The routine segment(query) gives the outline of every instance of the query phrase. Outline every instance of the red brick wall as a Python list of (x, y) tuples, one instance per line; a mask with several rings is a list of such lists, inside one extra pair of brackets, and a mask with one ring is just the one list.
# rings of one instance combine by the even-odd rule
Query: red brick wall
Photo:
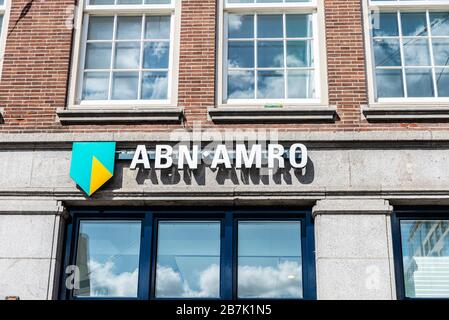
[(138, 125), (62, 126), (56, 119), (56, 108), (65, 108), (70, 63), (72, 31), (65, 26), (68, 17), (67, 8), (75, 3), (75, 0), (35, 0), (26, 16), (19, 20), (21, 13), (29, 0), (12, 0), (12, 7), (0, 86), (0, 105), (5, 111), (5, 123), (0, 124), (0, 133), (33, 132), (135, 131), (162, 131), (185, 126), (189, 127), (198, 122), (207, 127), (233, 128), (238, 127), (276, 127), (282, 130), (308, 130), (344, 131), (365, 130), (397, 130), (412, 129), (416, 130), (441, 129), (449, 129), (449, 123), (411, 123), (371, 124), (361, 120), (360, 106), (367, 103), (367, 97), (361, 0), (325, 0), (327, 49), (328, 53), (328, 76), (330, 105), (337, 105), (339, 118), (334, 124), (244, 125), (215, 125), (207, 120), (207, 108), (215, 104), (216, 0), (182, 0), (182, 10), (178, 105), (185, 108), (186, 122), (181, 125)]

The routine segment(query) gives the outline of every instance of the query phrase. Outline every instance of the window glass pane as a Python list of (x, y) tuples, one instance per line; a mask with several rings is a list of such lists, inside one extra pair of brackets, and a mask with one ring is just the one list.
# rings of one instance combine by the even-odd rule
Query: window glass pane
[(423, 40), (418, 40), (415, 39), (411, 40), (405, 40), (403, 45), (404, 49), (404, 55), (405, 65), (414, 66), (427, 66), (431, 65), (430, 59), (429, 44), (427, 39)]
[(136, 100), (138, 97), (138, 72), (113, 72), (112, 93), (112, 99), (117, 100)]
[(83, 80), (83, 87), (82, 98), (85, 100), (107, 100), (108, 96), (109, 80), (109, 73), (105, 72), (85, 72)]
[[(88, 40), (86, 44), (84, 71), (105, 71), (101, 73), (89, 73), (83, 81), (83, 89), (80, 99), (95, 100), (131, 100), (142, 99), (153, 100), (168, 99), (168, 81), (170, 61), (170, 46), (171, 34), (170, 30), (171, 16), (157, 16), (142, 15), (136, 16), (90, 16), (89, 21)], [(142, 4), (143, 0), (136, 1), (123, 1), (116, 4)], [(169, 3), (169, 1), (148, 1), (148, 3)], [(113, 35), (114, 25), (116, 24), (115, 36)], [(95, 4), (112, 4), (104, 2)], [(109, 72), (108, 77), (104, 72)], [(118, 69), (123, 72), (117, 73)], [(111, 78), (113, 83), (109, 83)]]
[(401, 12), (402, 30), (402, 36), (427, 36), (427, 20), (425, 12), (415, 13), (408, 13)]
[(254, 15), (244, 15), (228, 14), (228, 38), (254, 38)]
[[(232, 99), (269, 99), (306, 98), (313, 97), (315, 93), (315, 86), (308, 80), (313, 79), (314, 71), (313, 40), (307, 38), (313, 38), (312, 27), (312, 14), (272, 14), (261, 13), (252, 15), (228, 14), (227, 65), (227, 98)], [(304, 82), (295, 85), (294, 81), (304, 80)], [(257, 24), (257, 30), (254, 34), (255, 24)], [(287, 84), (288, 82), (291, 88), (289, 90)]]
[(144, 56), (144, 69), (163, 69), (168, 68), (169, 64), (169, 60), (170, 42), (151, 42), (145, 43)]
[(436, 71), (436, 78), (438, 90), (439, 97), (449, 97), (449, 67), (445, 67), (447, 68), (436, 68), (435, 73)]
[(287, 67), (309, 67), (313, 65), (312, 41), (305, 41), (299, 40), (301, 41), (287, 41)]
[(280, 99), (285, 97), (284, 88), (284, 72), (280, 71), (258, 71), (257, 75), (258, 79), (257, 84), (258, 85), (257, 98), (262, 99)]
[(79, 228), (76, 263), (80, 273), (80, 289), (74, 291), (74, 296), (87, 297), (137, 297), (138, 283), (141, 228), (141, 223), (137, 221), (119, 221), (115, 222), (101, 221), (81, 221)]
[(449, 38), (447, 39), (433, 39), (432, 41), (433, 45), (434, 61), (435, 65), (440, 66), (449, 66)]
[(407, 91), (409, 97), (433, 97), (434, 95), (433, 85), (432, 78), (432, 73), (431, 69), (417, 69), (406, 69), (406, 73)]
[(400, 44), (399, 40), (393, 39), (382, 39), (384, 40), (374, 39), (374, 50), (375, 62), (376, 66), (401, 66)]
[(297, 38), (312, 37), (312, 22), (311, 15), (299, 14), (286, 14), (286, 33), (288, 38)]
[(162, 100), (167, 99), (168, 93), (168, 77), (167, 72), (144, 72), (142, 76), (142, 99), (153, 100)]
[(142, 0), (117, 0), (117, 4), (142, 4)]
[(258, 60), (258, 67), (263, 68), (278, 68), (284, 66), (284, 58), (283, 41), (259, 41), (257, 50)]
[(250, 41), (228, 41), (228, 68), (254, 68), (254, 42)]
[(114, 0), (89, 0), (89, 4), (92, 5), (107, 5), (114, 4)]
[(120, 69), (138, 69), (140, 65), (140, 42), (120, 42), (116, 43), (115, 56), (115, 68)]
[(283, 38), (283, 15), (263, 15), (258, 15), (257, 19), (257, 38)]
[(156, 280), (156, 296), (160, 298), (219, 298), (220, 292), (220, 222), (170, 222), (159, 222), (158, 229), (158, 242)]
[(377, 69), (376, 72), (376, 76), (377, 94), (378, 98), (400, 97), (404, 97), (402, 70), (400, 69)]
[(240, 221), (238, 224), (238, 298), (303, 298), (302, 271), (301, 228), (301, 222), (246, 222)]
[(288, 86), (288, 98), (301, 99), (309, 99), (314, 97), (315, 84), (314, 83), (313, 71), (305, 70), (288, 70), (288, 81), (287, 79)]
[(381, 13), (373, 12), (372, 17), (372, 22), (373, 36), (377, 37), (390, 36), (399, 36), (399, 33), (397, 13)]
[(431, 30), (432, 36), (449, 36), (449, 12), (430, 12), (430, 18)]
[(145, 4), (170, 4), (171, 2), (171, 0), (145, 0)]
[(112, 43), (88, 43), (86, 48), (85, 69), (110, 69), (110, 64), (112, 47)]
[(90, 16), (89, 20), (88, 33), (88, 40), (112, 40), (113, 36), (114, 17), (100, 17)]
[(228, 90), (227, 94), (229, 99), (254, 99), (255, 94), (255, 90), (254, 85), (255, 87), (254, 71), (228, 71)]
[(449, 225), (448, 221), (430, 220), (410, 220), (406, 221), (401, 221), (401, 233), (405, 288), (406, 296), (410, 298), (449, 298)]
[(119, 40), (140, 40), (141, 36), (141, 30), (142, 18), (141, 16), (137, 17), (130, 17), (126, 16), (126, 17), (122, 16), (117, 18), (117, 34), (116, 38)]
[(160, 40), (165, 39), (170, 39), (170, 20), (171, 20), (170, 16), (146, 16), (145, 35), (145, 39), (156, 39)]

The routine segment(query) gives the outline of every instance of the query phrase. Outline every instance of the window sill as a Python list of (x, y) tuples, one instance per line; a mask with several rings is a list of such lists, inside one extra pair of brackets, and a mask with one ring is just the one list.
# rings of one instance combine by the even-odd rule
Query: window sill
[(441, 104), (435, 105), (429, 104), (409, 105), (398, 105), (376, 104), (366, 106), (362, 106), (362, 112), (368, 122), (383, 122), (406, 121), (449, 121), (449, 104)]
[(58, 110), (57, 114), (62, 125), (90, 124), (102, 124), (131, 123), (135, 124), (148, 123), (163, 123), (178, 124), (182, 122), (183, 118), (183, 108), (173, 107), (161, 108), (156, 108), (114, 109), (91, 109), (77, 108)]
[(219, 123), (301, 123), (324, 122), (334, 122), (336, 117), (336, 107), (332, 106), (314, 106), (307, 105), (303, 106), (295, 106), (279, 108), (249, 107), (221, 106), (207, 109), (212, 122)]

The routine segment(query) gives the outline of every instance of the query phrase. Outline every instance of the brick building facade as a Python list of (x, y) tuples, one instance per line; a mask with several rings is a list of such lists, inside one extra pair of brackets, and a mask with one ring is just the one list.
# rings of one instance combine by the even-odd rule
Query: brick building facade
[[(263, 297), (323, 299), (386, 299), (449, 296), (449, 287), (439, 287), (414, 275), (414, 271), (431, 277), (433, 263), (442, 265), (449, 254), (448, 232), (449, 174), (446, 163), (449, 157), (449, 75), (444, 59), (449, 59), (449, 1), (425, 1), (329, 0), (250, 3), (220, 0), (129, 1), (124, 5), (113, 1), (64, 0), (5, 0), (0, 95), (0, 296), (19, 296), (24, 299), (86, 298), (94, 295), (127, 296), (142, 298), (207, 296), (224, 298), (253, 297), (236, 276), (255, 261), (240, 266), (239, 253), (218, 253), (221, 278), (230, 280), (231, 287), (219, 281), (217, 293), (202, 289), (195, 277), (182, 279), (190, 285), (188, 293), (165, 288), (157, 275), (172, 265), (157, 253), (164, 236), (162, 219), (176, 229), (200, 212), (214, 212), (204, 220), (216, 220), (223, 225), (240, 219), (278, 221), (273, 235), (283, 234), (277, 228), (293, 217), (300, 222), (302, 249), (297, 258), (301, 280), (284, 286), (271, 296), (260, 288)], [(124, 151), (134, 151), (137, 145), (174, 145), (173, 132), (185, 133), (186, 140), (204, 145), (212, 141), (214, 133), (235, 133), (230, 142), (241, 140), (241, 130), (275, 132), (279, 145), (305, 144), (310, 159), (304, 171), (289, 167), (279, 175), (264, 177), (255, 169), (222, 171), (201, 165), (200, 173), (183, 170), (131, 170)], [(93, 245), (101, 231), (91, 229), (84, 221), (104, 222), (116, 218), (139, 221), (160, 236), (148, 248), (141, 243), (135, 275), (128, 255), (120, 274), (116, 266), (107, 272), (119, 277), (127, 274), (134, 293), (101, 282), (99, 273), (83, 282), (83, 266), (92, 274), (95, 252), (103, 247)], [(94, 195), (88, 197), (69, 176), (73, 142), (117, 142), (117, 155), (114, 177)], [(167, 80), (166, 99), (160, 103), (144, 100), (145, 88), (153, 88), (160, 79)], [(280, 270), (291, 262), (273, 247), (272, 260), (261, 264), (278, 272), (277, 286), (285, 276)], [(80, 269), (82, 289), (64, 288), (68, 266), (74, 264)], [(284, 98), (253, 99), (250, 95), (265, 96), (264, 86), (274, 85), (281, 76)], [(294, 88), (305, 77), (311, 89), (311, 97), (290, 99)], [(427, 251), (413, 254), (424, 242), (411, 246), (419, 229), (424, 231), (423, 239), (435, 237)], [(232, 84), (230, 79), (244, 74), (251, 77), (244, 99), (234, 99), (232, 90), (247, 85), (245, 77)], [(251, 23), (250, 35), (233, 36), (235, 17), (251, 17), (237, 20), (239, 26)], [(282, 46), (282, 67), (273, 67), (278, 61), (261, 61)], [(123, 81), (126, 77), (127, 100), (113, 99)], [(165, 17), (170, 17), (170, 32), (153, 31), (151, 26), (161, 27)], [(235, 274), (227, 274), (223, 267), (229, 261), (235, 262)], [(304, 37), (300, 18), (307, 20), (309, 31)], [(140, 55), (139, 67), (132, 67), (132, 54)], [(156, 55), (167, 49), (167, 66)], [(131, 18), (139, 21), (140, 31), (131, 27)], [(166, 253), (183, 269), (178, 255)], [(104, 29), (94, 33), (95, 22)], [(278, 20), (282, 32), (275, 36)], [(105, 93), (105, 99), (90, 99)], [(89, 93), (91, 83), (99, 86)], [(251, 244), (247, 252), (257, 251)]]

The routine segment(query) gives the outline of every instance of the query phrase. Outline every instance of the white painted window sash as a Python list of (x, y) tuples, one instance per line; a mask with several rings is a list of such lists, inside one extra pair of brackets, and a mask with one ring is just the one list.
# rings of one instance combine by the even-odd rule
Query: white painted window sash
[[(367, 38), (367, 53), (369, 96), (370, 103), (375, 104), (397, 104), (406, 103), (421, 104), (428, 104), (445, 105), (449, 104), (449, 97), (439, 97), (435, 70), (442, 67), (435, 64), (433, 52), (433, 40), (438, 39), (449, 39), (449, 36), (433, 36), (431, 33), (429, 16), (431, 11), (444, 11), (449, 12), (449, 1), (422, 0), (420, 1), (380, 1), (364, 0), (365, 10), (365, 33), (369, 35)], [(408, 68), (419, 69), (430, 69), (432, 73), (434, 97), (410, 97), (407, 91), (406, 72)], [(376, 70), (401, 70), (403, 82), (404, 97), (378, 98), (376, 79)], [(399, 39), (400, 45), (401, 66), (388, 66), (376, 67), (373, 42), (376, 39)], [(403, 49), (403, 41), (412, 39), (420, 39), (428, 41), (430, 60), (430, 65), (426, 66), (419, 66), (405, 65)], [(397, 13), (397, 17), (399, 33), (399, 36), (374, 37), (371, 28), (372, 12), (376, 13), (387, 12)], [(427, 36), (403, 36), (402, 31), (401, 12), (417, 12), (426, 13), (426, 20), (428, 32)]]
[[(319, 30), (320, 26), (317, 16), (318, 6), (315, 0), (310, 2), (292, 3), (226, 3), (226, 0), (222, 0), (223, 7), (222, 21), (222, 29), (220, 34), (222, 50), (221, 54), (222, 58), (220, 62), (221, 66), (221, 91), (218, 96), (220, 100), (218, 104), (231, 105), (261, 105), (274, 103), (289, 104), (320, 104), (322, 101), (321, 92), (322, 82), (322, 66), (320, 62), (320, 55)], [(250, 14), (255, 15), (254, 26), (254, 38), (246, 39), (232, 39), (232, 41), (255, 41), (255, 64), (257, 60), (257, 41), (262, 40), (274, 40), (283, 41), (284, 45), (284, 63), (283, 67), (277, 68), (261, 68), (254, 66), (254, 68), (232, 68), (233, 71), (239, 71), (250, 70), (255, 72), (254, 77), (255, 99), (228, 99), (227, 94), (228, 88), (227, 88), (228, 66), (227, 68), (228, 38), (227, 32), (228, 28), (228, 14)], [(284, 72), (284, 98), (276, 99), (263, 99), (257, 98), (258, 89), (257, 70), (278, 70)], [(301, 70), (306, 71), (313, 70), (313, 77), (315, 93), (315, 97), (298, 99), (296, 98), (288, 98), (287, 94), (288, 88), (288, 71), (294, 71)], [(287, 57), (286, 52), (286, 40), (312, 40), (313, 67), (286, 67), (286, 61)], [(282, 38), (266, 38), (260, 39), (256, 37), (257, 23), (257, 14), (283, 14), (283, 30), (284, 34)], [(312, 37), (302, 38), (286, 38), (286, 25), (285, 14), (311, 14), (312, 20)]]
[[(175, 83), (177, 79), (177, 63), (178, 59), (175, 54), (179, 51), (179, 42), (176, 36), (179, 25), (179, 13), (176, 6), (179, 0), (172, 0), (171, 4), (104, 5), (88, 5), (89, 0), (80, 1), (78, 21), (75, 20), (79, 33), (75, 40), (78, 44), (74, 46), (74, 61), (72, 64), (72, 71), (76, 68), (77, 72), (72, 72), (68, 104), (68, 108), (85, 108), (90, 109), (93, 107), (101, 108), (116, 107), (126, 108), (140, 106), (175, 106), (177, 92)], [(138, 100), (112, 100), (112, 77), (114, 69), (113, 64), (115, 53), (115, 45), (112, 46), (111, 59), (111, 64), (109, 70), (102, 70), (88, 69), (89, 72), (100, 71), (109, 73), (108, 96), (109, 100), (82, 100), (82, 94), (85, 69), (84, 69), (86, 53), (87, 36), (89, 21), (89, 16), (114, 16), (114, 22), (113, 39), (103, 41), (107, 43), (130, 42), (140, 42), (141, 47), (140, 50), (141, 59), (139, 69), (117, 69), (117, 71), (124, 72), (129, 71), (138, 72)], [(145, 26), (143, 17), (153, 15), (170, 15), (170, 39), (164, 39), (160, 41), (170, 42), (169, 55), (169, 63), (168, 68), (160, 69), (143, 69), (143, 47), (145, 39), (144, 30)], [(167, 72), (168, 80), (167, 95), (167, 99), (161, 100), (141, 100), (141, 82), (144, 71), (162, 71)], [(116, 30), (117, 16), (127, 16), (125, 15), (142, 16), (142, 22), (141, 39), (135, 40), (116, 40)], [(95, 40), (96, 43), (101, 43), (103, 40)], [(151, 41), (157, 41), (157, 39), (151, 39)]]

